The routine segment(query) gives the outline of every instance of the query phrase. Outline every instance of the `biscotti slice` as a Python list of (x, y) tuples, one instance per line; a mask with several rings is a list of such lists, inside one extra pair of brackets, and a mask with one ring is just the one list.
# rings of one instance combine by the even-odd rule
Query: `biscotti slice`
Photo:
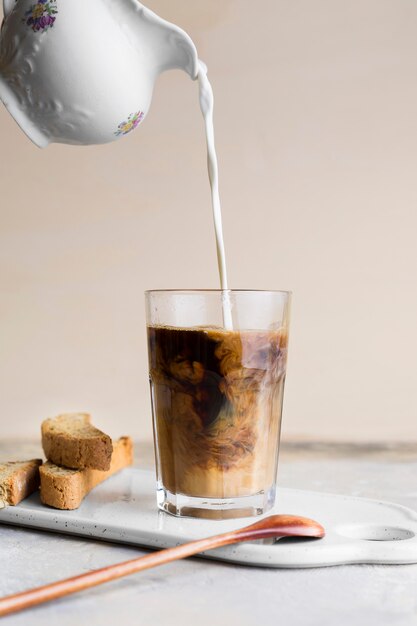
[(0, 463), (0, 508), (9, 505), (15, 506), (39, 488), (39, 466), (43, 463), (39, 458), (27, 461), (23, 461)]
[(86, 495), (96, 486), (117, 472), (133, 463), (133, 447), (132, 440), (128, 437), (123, 437), (113, 443), (113, 451), (110, 469), (106, 471), (101, 471), (88, 468), (82, 470), (70, 469), (59, 466), (48, 461), (40, 469), (41, 489), (40, 493), (42, 502), (55, 508), (70, 510), (78, 508)]
[(42, 445), (47, 459), (58, 465), (76, 469), (90, 468), (105, 471), (110, 469), (112, 450), (112, 442), (110, 437), (92, 425), (90, 415), (73, 413), (60, 415), (54, 418), (46, 419), (41, 425), (42, 439)]

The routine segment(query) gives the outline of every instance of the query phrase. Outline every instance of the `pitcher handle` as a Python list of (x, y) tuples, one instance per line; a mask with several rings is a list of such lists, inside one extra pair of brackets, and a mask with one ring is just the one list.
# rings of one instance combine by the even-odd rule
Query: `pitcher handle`
[(14, 7), (16, 2), (16, 0), (3, 0), (3, 8), (4, 18), (6, 19)]

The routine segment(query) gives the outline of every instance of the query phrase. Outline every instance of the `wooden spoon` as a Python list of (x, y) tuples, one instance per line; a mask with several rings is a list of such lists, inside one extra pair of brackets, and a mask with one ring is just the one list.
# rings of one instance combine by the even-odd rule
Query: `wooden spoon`
[(319, 523), (307, 518), (288, 515), (274, 515), (265, 518), (247, 527), (211, 537), (194, 541), (175, 547), (163, 550), (73, 577), (16, 594), (0, 598), (0, 617), (58, 598), (84, 590), (122, 577), (223, 546), (241, 542), (267, 538), (291, 536), (322, 538), (325, 533), (324, 529)]

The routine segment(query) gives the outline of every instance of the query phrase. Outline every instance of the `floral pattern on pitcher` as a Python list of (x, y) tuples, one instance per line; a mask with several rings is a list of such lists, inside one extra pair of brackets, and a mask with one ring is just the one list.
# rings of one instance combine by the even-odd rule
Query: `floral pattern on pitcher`
[(129, 133), (135, 129), (140, 123), (143, 119), (145, 112), (139, 111), (132, 114), (124, 121), (119, 124), (118, 129), (114, 134), (117, 136), (125, 135)]
[(50, 28), (54, 25), (58, 11), (56, 7), (56, 0), (38, 0), (38, 3), (32, 5), (30, 9), (26, 11), (25, 16), (22, 21), (32, 28), (33, 32), (43, 32)]

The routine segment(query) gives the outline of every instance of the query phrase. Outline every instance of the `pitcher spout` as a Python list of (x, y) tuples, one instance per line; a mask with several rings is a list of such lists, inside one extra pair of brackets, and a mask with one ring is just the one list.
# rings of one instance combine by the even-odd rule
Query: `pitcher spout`
[(166, 70), (175, 69), (180, 69), (186, 72), (193, 80), (197, 78), (199, 71), (197, 50), (191, 38), (184, 30), (160, 17), (136, 0), (128, 0), (122, 3), (118, 0), (118, 6), (122, 5), (126, 16), (128, 5), (130, 14), (129, 19), (131, 35), (135, 38), (135, 44), (143, 51), (147, 50), (148, 61), (152, 63), (157, 74)]

